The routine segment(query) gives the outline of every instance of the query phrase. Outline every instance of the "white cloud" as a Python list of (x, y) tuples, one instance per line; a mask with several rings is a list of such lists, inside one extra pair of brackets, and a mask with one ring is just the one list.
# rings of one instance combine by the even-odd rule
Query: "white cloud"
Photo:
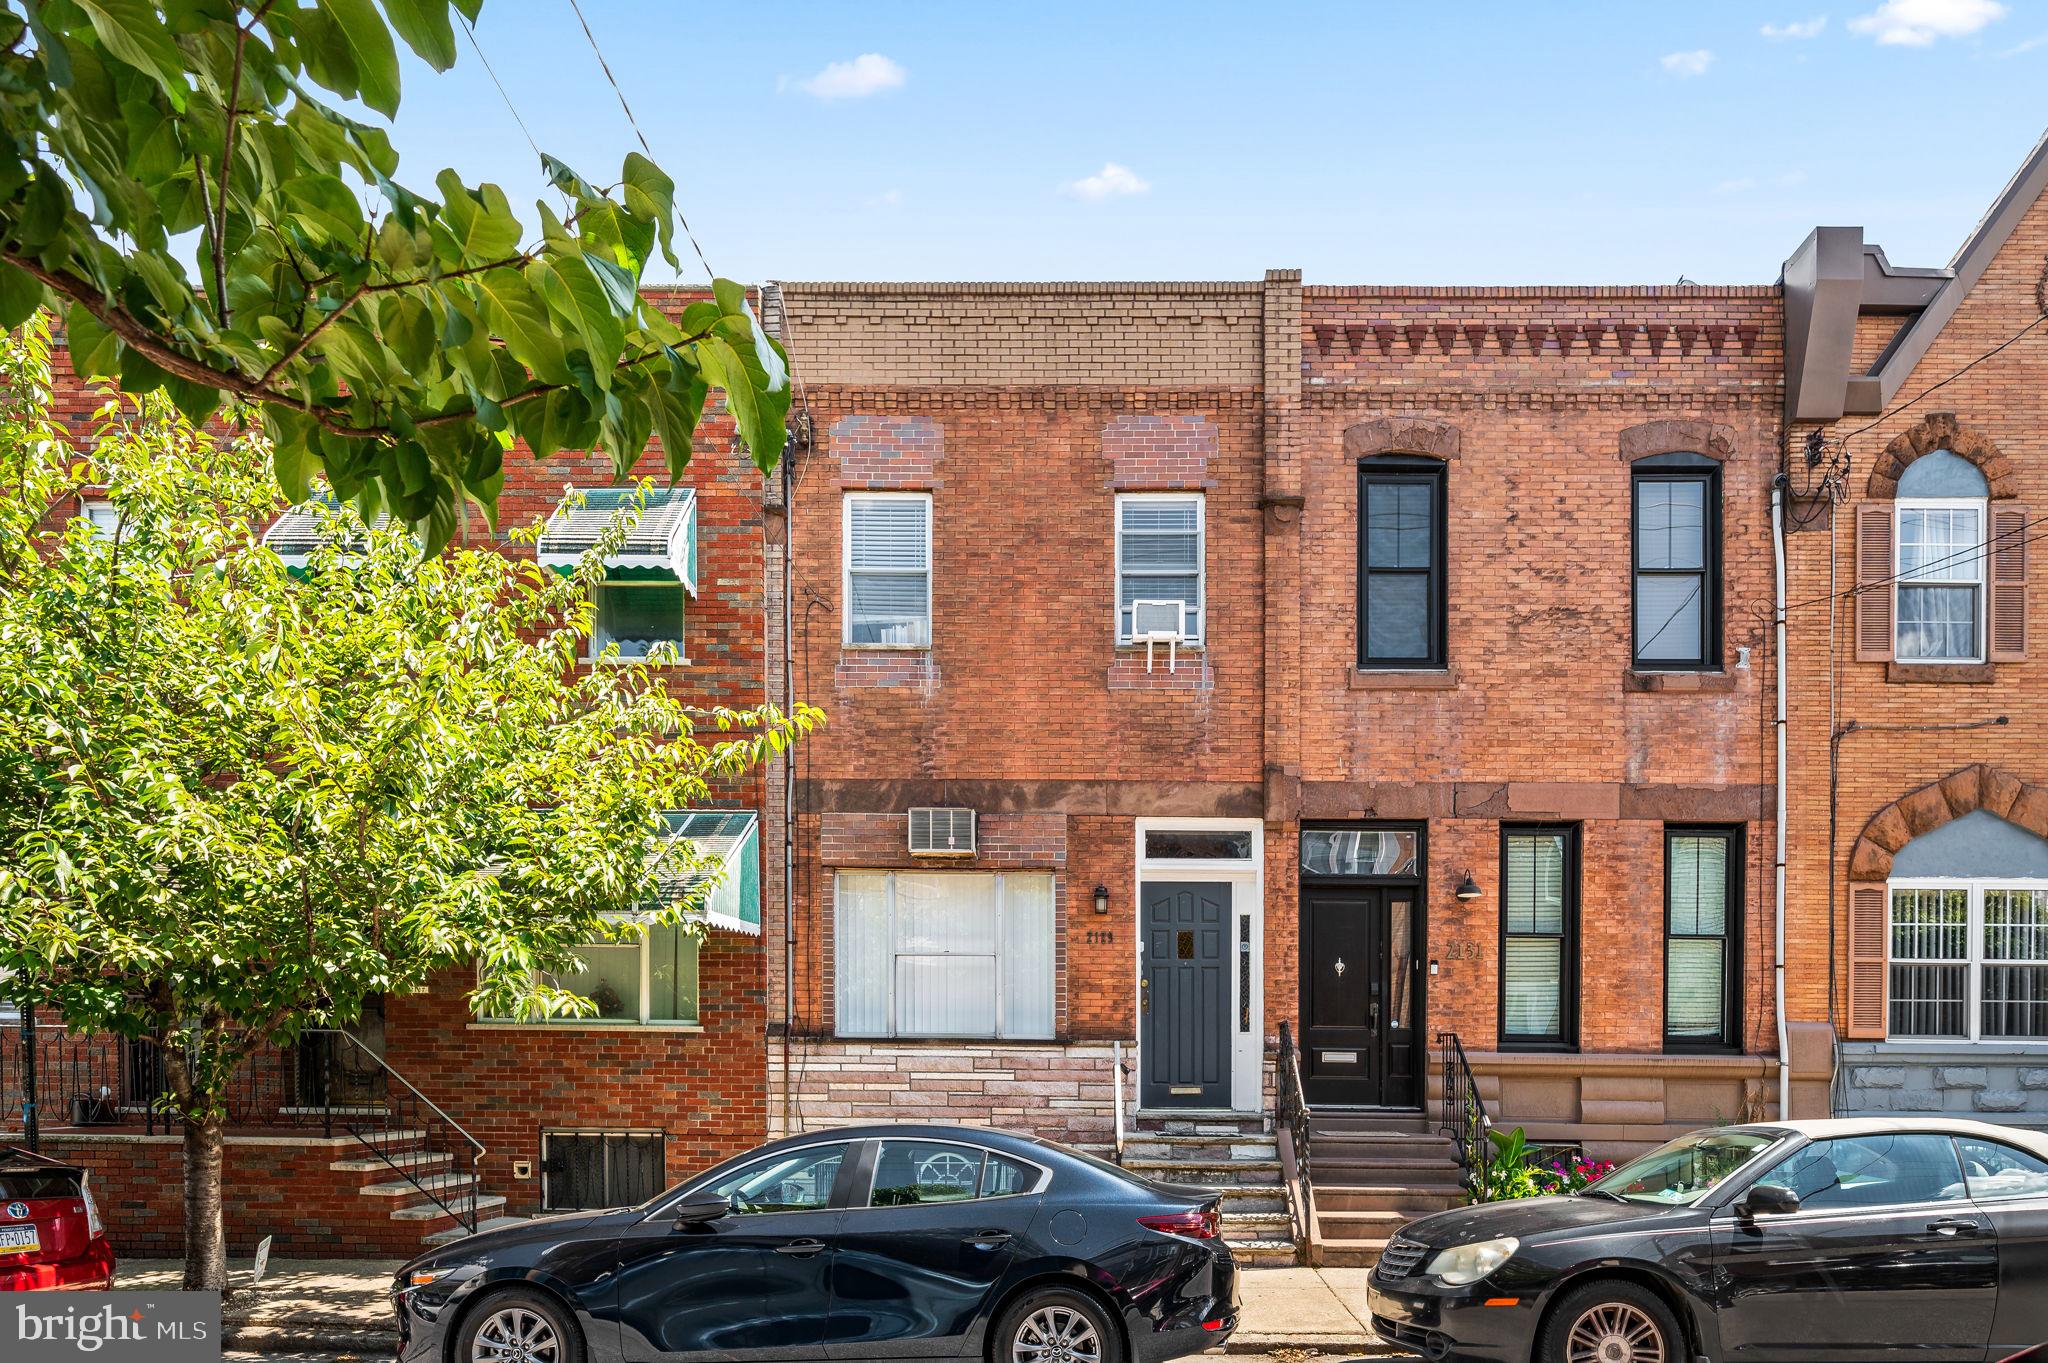
[(1107, 162), (1097, 174), (1068, 182), (1062, 186), (1061, 192), (1067, 196), (1088, 201), (1099, 201), (1111, 198), (1142, 194), (1150, 190), (1150, 184), (1125, 166), (1114, 162)]
[(1879, 44), (1924, 47), (1939, 39), (1971, 35), (2007, 15), (2007, 6), (1997, 0), (1885, 0), (1875, 11), (1848, 21), (1852, 32), (1871, 35)]
[(864, 202), (866, 206), (873, 208), (892, 208), (900, 205), (903, 197), (900, 189), (892, 188), (868, 197)]
[(902, 87), (907, 79), (907, 71), (896, 62), (878, 53), (864, 53), (847, 62), (832, 62), (814, 75), (798, 83), (801, 89), (819, 99), (828, 100), (863, 98), (883, 91)]
[(1994, 54), (2001, 59), (2020, 55), (2037, 49), (2048, 43), (2048, 34), (2040, 34)]
[(1714, 55), (1708, 48), (1689, 51), (1674, 52), (1661, 57), (1660, 64), (1666, 72), (1682, 78), (1698, 77), (1705, 74), (1714, 59)]
[(1827, 25), (1828, 17), (1823, 15), (1804, 21), (1790, 22), (1782, 25), (1766, 23), (1759, 29), (1763, 37), (1773, 40), (1806, 40), (1819, 36)]

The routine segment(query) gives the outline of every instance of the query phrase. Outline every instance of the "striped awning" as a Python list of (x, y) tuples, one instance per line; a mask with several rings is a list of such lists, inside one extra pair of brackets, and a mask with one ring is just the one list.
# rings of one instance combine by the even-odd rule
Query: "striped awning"
[[(620, 576), (655, 576), (681, 583), (693, 597), (697, 587), (697, 501), (694, 487), (651, 488), (634, 525), (623, 542), (604, 562)], [(627, 488), (578, 489), (583, 505), (562, 504), (544, 526), (536, 547), (540, 563), (565, 571), (572, 570), (583, 554), (593, 549), (621, 507), (631, 505), (636, 492)]]
[[(758, 816), (753, 811), (737, 810), (674, 811), (664, 817), (668, 827), (666, 841), (656, 854), (658, 883), (663, 904), (672, 903), (702, 889), (706, 881), (714, 881), (704, 902), (702, 917), (708, 926), (754, 936), (761, 933), (761, 902)], [(687, 845), (693, 856), (672, 856), (678, 845)]]

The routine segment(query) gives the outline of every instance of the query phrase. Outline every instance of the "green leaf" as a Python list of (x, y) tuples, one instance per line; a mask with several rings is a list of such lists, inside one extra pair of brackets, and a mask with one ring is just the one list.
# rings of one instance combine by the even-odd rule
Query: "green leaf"
[(399, 102), (400, 77), (398, 61), (390, 30), (370, 0), (318, 0), (319, 6), (330, 15), (341, 38), (347, 45), (354, 65), (358, 91), (365, 104), (388, 117), (396, 115)]
[(639, 217), (650, 219), (656, 227), (661, 250), (671, 268), (679, 268), (679, 261), (673, 249), (673, 239), (676, 216), (674, 204), (675, 182), (653, 162), (639, 152), (628, 152), (623, 169), (624, 197), (627, 211)]
[(74, 371), (86, 378), (113, 377), (117, 372), (119, 361), (118, 344), (112, 332), (105, 327), (81, 304), (73, 303), (66, 310), (65, 316), (69, 351)]
[(789, 387), (765, 391), (756, 387), (746, 364), (723, 337), (714, 335), (695, 344), (694, 349), (707, 380), (725, 391), (727, 405), (743, 441), (747, 444), (756, 466), (765, 471), (773, 468), (788, 441), (785, 421), (789, 398)]
[(667, 470), (672, 480), (680, 476), (691, 458), (695, 433), (708, 392), (708, 386), (702, 373), (676, 352), (670, 351), (667, 381), (655, 386), (653, 414), (655, 429), (662, 443)]
[(10, 331), (30, 317), (43, 302), (44, 292), (41, 284), (25, 272), (11, 265), (0, 264), (0, 331)]
[(624, 346), (624, 329), (605, 288), (583, 257), (560, 257), (553, 260), (536, 261), (527, 267), (527, 276), (554, 315), (576, 331), (589, 354), (601, 388), (608, 385), (609, 371), (619, 362)]
[(87, 13), (95, 33), (111, 55), (152, 77), (176, 112), (184, 112), (189, 89), (185, 58), (153, 5), (146, 0), (71, 0)]
[(447, 71), (456, 61), (456, 46), (447, 0), (384, 0), (384, 8), (393, 28), (415, 53), (437, 71)]
[(311, 174), (297, 177), (286, 182), (280, 191), (302, 220), (336, 242), (359, 246), (365, 234), (365, 224), (355, 197), (338, 177), (327, 174)]
[(511, 213), (503, 192), (495, 185), (485, 184), (473, 195), (452, 169), (444, 169), (435, 180), (444, 197), (439, 223), (445, 227), (457, 251), (457, 260), (486, 262), (508, 257), (518, 249), (521, 233), (519, 222)]
[(570, 382), (565, 350), (545, 307), (521, 275), (510, 269), (496, 269), (477, 277), (477, 286), (483, 302), (483, 318), (493, 333), (504, 342), (512, 358), (529, 369), (538, 380), (549, 383)]

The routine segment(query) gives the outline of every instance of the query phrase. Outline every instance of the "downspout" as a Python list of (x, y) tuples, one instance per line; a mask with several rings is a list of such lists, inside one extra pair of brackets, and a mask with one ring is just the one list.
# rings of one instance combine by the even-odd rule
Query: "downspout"
[[(782, 1041), (783, 1097), (782, 1128), (785, 1135), (790, 1134), (793, 1099), (792, 1062), (796, 936), (794, 917), (796, 755), (801, 746), (792, 744), (783, 756), (783, 851), (784, 989), (785, 1014)], [(786, 716), (795, 710), (792, 612), (795, 527), (792, 467), (796, 447), (794, 441), (782, 460), (780, 470), (784, 509), (784, 537), (781, 592), (782, 599), (783, 709)]]
[(1771, 511), (1774, 558), (1775, 743), (1774, 976), (1776, 1039), (1779, 1064), (1778, 1120), (1790, 1120), (1790, 1084), (1789, 1027), (1786, 1011), (1786, 858), (1787, 779), (1786, 558), (1784, 530), (1784, 478), (1782, 474), (1772, 484)]

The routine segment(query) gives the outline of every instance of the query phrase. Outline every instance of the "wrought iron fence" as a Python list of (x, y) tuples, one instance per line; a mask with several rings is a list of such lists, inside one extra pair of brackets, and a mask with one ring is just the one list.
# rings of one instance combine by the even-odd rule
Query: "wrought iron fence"
[(1297, 1245), (1306, 1245), (1313, 1236), (1315, 1221), (1311, 1139), (1312, 1111), (1306, 1099), (1300, 1071), (1299, 1054), (1290, 1021), (1284, 1019), (1279, 1022), (1279, 1046), (1276, 1061), (1276, 1115), (1279, 1129), (1283, 1168), (1290, 1190), (1290, 1208)]
[(1442, 1075), (1440, 1130), (1453, 1141), (1463, 1173), (1463, 1181), (1474, 1201), (1486, 1201), (1489, 1189), (1488, 1173), (1492, 1144), (1488, 1134), (1493, 1126), (1459, 1036), (1453, 1032), (1444, 1032), (1437, 1035)]

